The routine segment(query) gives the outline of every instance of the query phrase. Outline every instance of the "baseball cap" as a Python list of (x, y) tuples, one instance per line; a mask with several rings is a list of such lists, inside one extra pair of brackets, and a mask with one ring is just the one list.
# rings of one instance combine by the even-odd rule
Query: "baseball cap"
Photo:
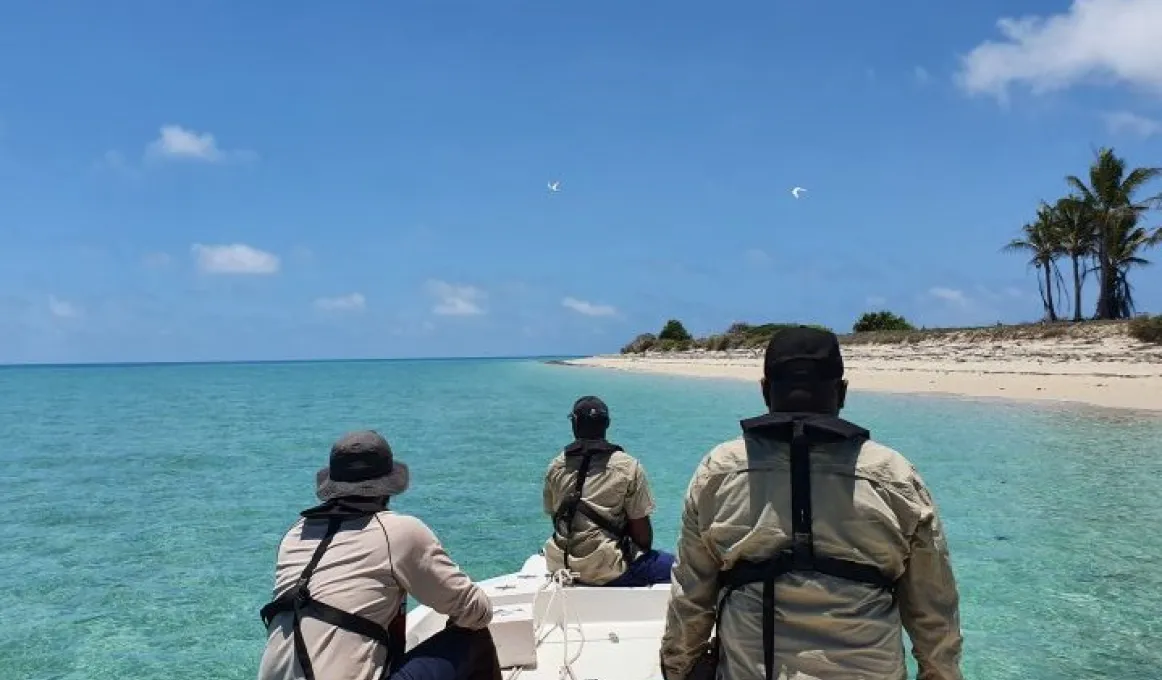
[(767, 346), (764, 362), (764, 375), (770, 382), (818, 382), (841, 379), (845, 370), (837, 336), (829, 331), (801, 326), (783, 329), (773, 335)]
[(576, 401), (571, 411), (570, 418), (575, 419), (585, 419), (592, 420), (609, 418), (609, 411), (607, 405), (599, 398), (595, 396), (583, 396)]

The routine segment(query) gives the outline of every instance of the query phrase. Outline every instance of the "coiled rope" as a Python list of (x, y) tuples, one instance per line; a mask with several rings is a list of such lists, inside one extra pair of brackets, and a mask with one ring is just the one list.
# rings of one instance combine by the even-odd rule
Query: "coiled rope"
[[(575, 654), (570, 657), (569, 648), (568, 621), (569, 613), (567, 587), (571, 585), (579, 575), (565, 569), (559, 569), (550, 576), (534, 595), (533, 608), (535, 612), (537, 600), (547, 591), (549, 591), (549, 600), (544, 610), (546, 615), (538, 624), (534, 631), (535, 648), (539, 649), (543, 641), (557, 628), (561, 630), (563, 645), (563, 657), (559, 677), (563, 680), (578, 680), (571, 665), (579, 659), (586, 640), (581, 620), (574, 615), (577, 629), (580, 636), (580, 643)], [(548, 629), (544, 630), (549, 622), (546, 617), (559, 597), (560, 599), (560, 616)], [(508, 676), (506, 680), (517, 680), (524, 667), (515, 667)]]

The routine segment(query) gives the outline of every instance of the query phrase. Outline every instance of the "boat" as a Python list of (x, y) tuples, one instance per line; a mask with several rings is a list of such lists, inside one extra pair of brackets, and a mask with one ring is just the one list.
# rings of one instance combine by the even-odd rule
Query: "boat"
[[(550, 574), (542, 554), (530, 556), (519, 571), (477, 582), (493, 603), (493, 619), (490, 626), (505, 680), (661, 680), (659, 649), (670, 592), (669, 583), (640, 587), (594, 587), (573, 585), (572, 575), (563, 570)], [(408, 613), (405, 649), (409, 650), (444, 628), (448, 618), (421, 604)]]

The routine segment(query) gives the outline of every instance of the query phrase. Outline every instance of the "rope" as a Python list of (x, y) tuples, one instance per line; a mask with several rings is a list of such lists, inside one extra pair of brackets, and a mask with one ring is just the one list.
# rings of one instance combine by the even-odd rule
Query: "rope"
[[(546, 590), (550, 590), (549, 601), (545, 608), (546, 612), (552, 611), (552, 607), (559, 594), (561, 601), (561, 616), (547, 631), (543, 630), (548, 622), (543, 618), (534, 631), (535, 648), (539, 649), (542, 643), (555, 628), (561, 628), (563, 643), (563, 663), (560, 669), (560, 679), (578, 680), (571, 665), (579, 659), (586, 640), (580, 618), (574, 618), (581, 637), (580, 644), (575, 654), (570, 659), (568, 628), (567, 620), (569, 615), (567, 587), (572, 585), (578, 574), (564, 569), (559, 569), (550, 576), (534, 595), (533, 606), (535, 611), (537, 601)], [(511, 671), (506, 680), (516, 680), (521, 674), (524, 668), (518, 666)]]

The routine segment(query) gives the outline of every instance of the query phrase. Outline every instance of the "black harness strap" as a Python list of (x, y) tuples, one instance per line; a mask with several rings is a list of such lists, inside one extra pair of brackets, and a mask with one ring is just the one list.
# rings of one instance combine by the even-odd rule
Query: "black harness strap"
[[(309, 588), (309, 582), (323, 555), (340, 529), (344, 517), (334, 516), (329, 518), (326, 532), (293, 588), (260, 609), (260, 616), (268, 629), (276, 614), (287, 612), (293, 613), (293, 641), (295, 654), (306, 680), (317, 680), (301, 630), (301, 619), (310, 616), (345, 630), (363, 635), (387, 646), (390, 654), (393, 646), (387, 629), (370, 619), (342, 610), (313, 598)], [(387, 660), (381, 677), (386, 679), (392, 670), (391, 658)]]
[(749, 584), (762, 583), (762, 617), (764, 668), (766, 680), (772, 680), (774, 660), (775, 581), (784, 575), (793, 572), (813, 572), (862, 583), (894, 592), (895, 580), (872, 565), (835, 558), (815, 555), (813, 542), (810, 461), (810, 450), (813, 443), (868, 437), (867, 431), (839, 418), (782, 414), (772, 414), (742, 422), (743, 430), (765, 429), (764, 435), (783, 441), (789, 440), (791, 452), (791, 475), (792, 545), (770, 559), (757, 562), (741, 561), (732, 568), (719, 574), (719, 587), (725, 590), (716, 612), (716, 648), (721, 634), (717, 630), (721, 615), (731, 594), (737, 589)]
[(614, 536), (628, 564), (632, 551), (624, 529), (615, 525), (608, 519), (602, 516), (588, 503), (583, 499), (583, 490), (594, 455), (623, 450), (619, 445), (602, 442), (585, 442), (577, 441), (566, 447), (565, 455), (580, 455), (581, 459), (573, 491), (564, 499), (554, 515), (554, 530), (564, 539), (566, 546), (563, 552), (565, 569), (569, 569), (569, 556), (573, 534), (573, 522), (578, 512), (602, 530)]
[(792, 550), (792, 562), (794, 570), (809, 570), (813, 568), (814, 557), (809, 446), (802, 421), (795, 421), (791, 444), (791, 462)]

